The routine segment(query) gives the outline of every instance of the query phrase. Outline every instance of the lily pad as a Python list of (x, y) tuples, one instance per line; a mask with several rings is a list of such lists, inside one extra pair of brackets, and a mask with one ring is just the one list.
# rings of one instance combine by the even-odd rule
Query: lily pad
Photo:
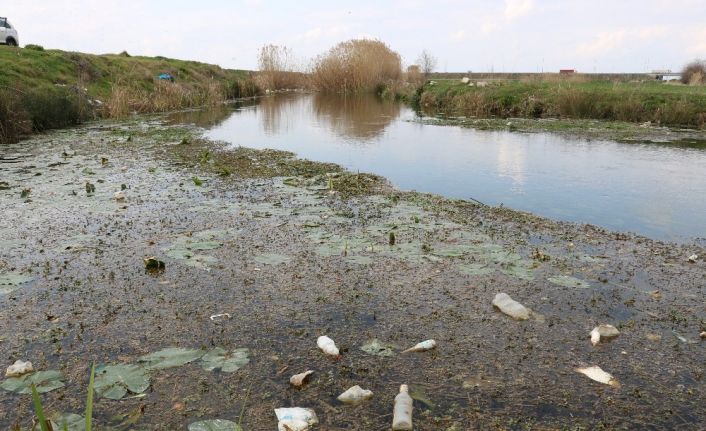
[(116, 365), (104, 365), (97, 368), (94, 386), (97, 396), (115, 400), (120, 400), (129, 392), (136, 394), (141, 394), (148, 388), (150, 383), (148, 372), (145, 368), (137, 365), (127, 364), (120, 364)]
[(242, 429), (239, 425), (234, 422), (227, 420), (220, 419), (211, 420), (201, 421), (193, 423), (188, 426), (188, 431), (242, 431)]
[(285, 255), (278, 254), (274, 253), (266, 253), (255, 257), (254, 260), (259, 263), (269, 265), (276, 265), (290, 262), (291, 258)]
[(534, 270), (530, 267), (524, 264), (508, 264), (503, 266), (500, 270), (503, 274), (525, 280), (532, 280), (534, 277)]
[(47, 371), (41, 371), (19, 377), (7, 378), (0, 386), (4, 390), (21, 394), (31, 394), (31, 385), (34, 384), (38, 393), (45, 393), (65, 386), (61, 372), (54, 370)]
[(415, 400), (420, 402), (430, 409), (434, 409), (435, 405), (433, 401), (431, 401), (426, 393), (426, 389), (423, 385), (410, 384), (409, 387), (409, 396)]
[[(62, 431), (66, 429), (68, 431), (85, 431), (85, 421), (84, 417), (77, 414), (69, 413), (67, 414), (58, 414), (51, 417), (50, 421), (53, 429), (57, 431)], [(40, 431), (41, 428), (39, 424), (36, 424), (32, 431)]]
[(140, 357), (138, 361), (145, 363), (145, 368), (149, 370), (155, 370), (181, 366), (199, 359), (204, 356), (204, 352), (200, 350), (180, 348), (173, 348), (168, 348)]
[(380, 342), (378, 339), (373, 339), (361, 347), (361, 350), (371, 355), (379, 356), (384, 357), (390, 357), (395, 355), (394, 349), (398, 348), (396, 345), (390, 344)]
[(2, 273), (0, 276), (0, 295), (5, 295), (11, 293), (17, 289), (19, 285), (30, 282), (34, 278), (15, 273)]
[(353, 256), (347, 256), (345, 260), (350, 263), (353, 263), (363, 265), (368, 265), (372, 263), (373, 261), (372, 257), (367, 256), (355, 255)]
[(562, 275), (560, 276), (556, 276), (548, 278), (548, 281), (556, 285), (571, 288), (582, 288), (580, 289), (590, 288), (591, 286), (590, 284), (574, 277)]
[(176, 259), (189, 266), (204, 269), (208, 269), (210, 265), (217, 263), (218, 259), (207, 255), (194, 253), (191, 250), (183, 248), (177, 248), (175, 249), (171, 249), (166, 252), (166, 256)]
[(197, 251), (206, 250), (210, 250), (217, 249), (223, 246), (223, 243), (215, 241), (199, 241), (201, 242), (186, 243), (185, 248), (189, 250), (199, 250)]
[(249, 350), (245, 348), (236, 349), (229, 353), (222, 348), (216, 347), (207, 353), (201, 358), (203, 370), (212, 371), (218, 369), (223, 372), (231, 373), (236, 371), (246, 365), (250, 362), (249, 355)]
[(492, 273), (496, 270), (494, 268), (484, 264), (462, 264), (457, 267), (460, 272), (464, 274), (474, 276), (478, 276), (487, 275)]

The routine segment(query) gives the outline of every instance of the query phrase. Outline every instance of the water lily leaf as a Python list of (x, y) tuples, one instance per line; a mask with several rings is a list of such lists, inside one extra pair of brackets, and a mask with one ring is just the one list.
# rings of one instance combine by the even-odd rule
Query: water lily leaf
[(145, 369), (152, 370), (164, 369), (172, 367), (181, 366), (199, 359), (204, 356), (204, 352), (200, 350), (180, 348), (168, 348), (140, 357), (138, 361), (145, 363)]
[(188, 431), (242, 431), (242, 428), (237, 424), (228, 420), (217, 419), (213, 420), (200, 421), (193, 423), (188, 426)]
[(373, 261), (372, 257), (367, 256), (355, 255), (353, 256), (348, 256), (345, 260), (350, 263), (353, 263), (363, 265), (368, 265), (372, 263)]
[(424, 386), (413, 384), (409, 385), (409, 393), (410, 397), (417, 401), (418, 401), (425, 405), (430, 409), (434, 409), (435, 405), (428, 397), (426, 393), (426, 389)]
[(21, 394), (27, 394), (31, 393), (31, 385), (34, 384), (38, 393), (45, 393), (65, 386), (61, 372), (54, 370), (47, 371), (41, 371), (19, 377), (7, 378), (0, 386), (4, 390)]
[(203, 241), (190, 243), (185, 244), (185, 248), (189, 250), (195, 250), (199, 251), (204, 250), (210, 250), (217, 249), (223, 246), (223, 243), (215, 241)]
[(255, 257), (254, 260), (259, 263), (269, 265), (276, 265), (290, 262), (291, 258), (287, 256), (279, 254), (273, 253), (266, 253)]
[(480, 276), (490, 274), (496, 270), (494, 268), (487, 265), (481, 264), (462, 264), (457, 267), (460, 272), (467, 275), (476, 276)]
[[(62, 431), (65, 429), (68, 431), (85, 431), (85, 421), (84, 417), (77, 414), (69, 413), (67, 414), (57, 414), (53, 416), (50, 421), (54, 430), (58, 431)], [(34, 431), (40, 431), (40, 425), (38, 424), (34, 426)]]
[(520, 265), (513, 264), (509, 264), (504, 266), (500, 270), (501, 272), (509, 276), (510, 276), (525, 280), (532, 280), (534, 277), (534, 270), (527, 265), (519, 264)]
[(377, 339), (373, 339), (366, 343), (365, 345), (361, 346), (361, 350), (371, 355), (379, 356), (384, 357), (390, 357), (395, 355), (394, 350), (398, 348), (398, 346), (391, 344), (381, 342)]
[(148, 371), (143, 367), (137, 365), (127, 364), (119, 364), (117, 365), (103, 365), (97, 368), (94, 386), (97, 396), (117, 400), (121, 399), (129, 392), (136, 394), (141, 394), (150, 386)]
[(27, 283), (33, 280), (33, 277), (26, 276), (18, 273), (0, 273), (0, 286), (17, 286), (22, 284)]
[(219, 369), (223, 372), (231, 373), (236, 371), (246, 365), (250, 362), (249, 355), (249, 350), (245, 348), (236, 349), (229, 353), (222, 348), (216, 347), (207, 353), (201, 358), (203, 370), (210, 371)]
[(548, 281), (556, 285), (571, 288), (581, 288), (583, 289), (592, 287), (590, 284), (574, 277), (562, 275), (560, 276), (556, 276), (548, 278)]
[(166, 252), (167, 256), (181, 261), (188, 266), (204, 269), (208, 269), (209, 265), (213, 265), (219, 260), (211, 256), (193, 253), (191, 250), (184, 248), (174, 248), (176, 249), (171, 249)]

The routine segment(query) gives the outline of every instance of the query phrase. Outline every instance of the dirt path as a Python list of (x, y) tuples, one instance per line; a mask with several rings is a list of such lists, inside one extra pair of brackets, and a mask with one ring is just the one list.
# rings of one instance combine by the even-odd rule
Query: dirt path
[[(698, 334), (706, 329), (706, 261), (687, 262), (689, 255), (706, 256), (706, 250), (663, 243), (586, 226), (554, 222), (523, 213), (392, 190), (378, 178), (341, 172), (338, 167), (293, 159), (287, 153), (241, 149), (226, 154), (218, 144), (197, 140), (199, 131), (153, 121), (98, 123), (84, 128), (51, 133), (0, 149), (0, 331), (0, 353), (6, 367), (18, 359), (32, 361), (36, 370), (59, 370), (65, 385), (42, 395), (47, 412), (82, 414), (90, 365), (136, 364), (147, 387), (143, 394), (127, 392), (121, 401), (100, 397), (94, 407), (97, 429), (134, 430), (185, 429), (193, 422), (220, 418), (242, 423), (243, 430), (276, 430), (275, 408), (289, 405), (316, 409), (322, 429), (389, 430), (393, 399), (401, 382), (412, 386), (416, 430), (517, 429), (695, 429), (706, 422), (704, 381), (705, 347)], [(29, 396), (0, 389), (0, 429), (29, 429), (34, 414)], [(199, 352), (186, 364), (145, 372), (140, 357), (172, 346)], [(534, 311), (529, 321), (516, 321), (492, 308), (491, 300), (502, 291)], [(202, 356), (213, 349), (247, 349), (247, 361), (235, 372), (226, 372), (229, 354), (210, 372)], [(335, 397), (356, 383), (374, 392), (373, 400), (358, 406), (343, 406)], [(589, 331), (600, 322), (615, 325), (622, 334), (612, 342), (591, 346)], [(616, 378), (620, 387), (599, 384), (576, 372), (574, 368), (596, 364)], [(316, 347), (316, 338), (323, 333), (334, 339), (343, 352), (339, 359), (328, 359)], [(400, 354), (401, 350), (432, 337), (439, 345), (431, 352)], [(302, 390), (289, 387), (289, 376), (310, 369), (316, 371)], [(142, 258), (153, 255), (166, 264), (164, 272), (146, 273)], [(360, 349), (374, 339), (380, 340), (376, 355)], [(113, 194), (123, 188), (126, 200), (117, 202)], [(223, 313), (233, 317), (210, 320), (210, 316)], [(101, 368), (104, 382), (111, 368)]]

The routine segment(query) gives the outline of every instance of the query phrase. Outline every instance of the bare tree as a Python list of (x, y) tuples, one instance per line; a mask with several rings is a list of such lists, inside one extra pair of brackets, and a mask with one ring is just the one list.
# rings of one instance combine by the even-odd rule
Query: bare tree
[(437, 58), (428, 51), (424, 49), (417, 60), (417, 62), (420, 67), (422, 72), (426, 78), (429, 74), (433, 72), (437, 65)]

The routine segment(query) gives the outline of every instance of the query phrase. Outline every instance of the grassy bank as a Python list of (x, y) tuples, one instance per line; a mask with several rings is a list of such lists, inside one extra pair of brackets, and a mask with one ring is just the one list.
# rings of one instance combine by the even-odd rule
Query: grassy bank
[[(163, 58), (133, 57), (126, 53), (102, 55), (94, 55), (37, 48), (23, 49), (0, 47), (0, 116), (0, 142), (11, 142), (31, 132), (77, 124), (89, 118), (102, 117), (123, 117), (132, 112), (158, 112), (217, 103), (227, 99), (255, 95), (258, 91), (248, 72), (224, 69), (215, 65)], [(175, 78), (174, 82), (157, 80), (160, 73), (169, 73)]]
[(706, 86), (689, 86), (648, 81), (642, 82), (616, 82), (600, 80), (581, 82), (557, 79), (544, 80), (471, 81), (468, 85), (456, 80), (436, 81), (423, 87), (416, 101), (425, 112), (481, 118), (556, 118), (589, 119), (634, 122), (650, 122), (671, 126), (706, 127)]

